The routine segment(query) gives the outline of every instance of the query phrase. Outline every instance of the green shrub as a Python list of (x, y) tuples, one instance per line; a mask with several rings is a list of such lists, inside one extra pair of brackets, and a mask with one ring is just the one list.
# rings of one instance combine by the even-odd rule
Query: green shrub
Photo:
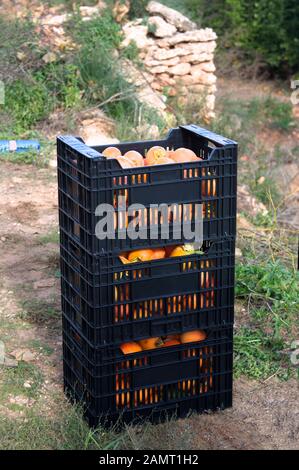
[(9, 111), (16, 123), (16, 129), (20, 131), (29, 129), (48, 114), (51, 100), (49, 98), (47, 89), (41, 81), (28, 79), (27, 81), (19, 80), (16, 81), (6, 87), (5, 102), (5, 109)]

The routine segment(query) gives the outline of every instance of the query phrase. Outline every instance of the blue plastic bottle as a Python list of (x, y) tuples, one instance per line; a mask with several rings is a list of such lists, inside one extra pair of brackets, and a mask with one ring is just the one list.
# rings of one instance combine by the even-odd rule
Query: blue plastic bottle
[(11, 152), (24, 152), (32, 150), (40, 151), (40, 143), (36, 140), (0, 140), (0, 153)]

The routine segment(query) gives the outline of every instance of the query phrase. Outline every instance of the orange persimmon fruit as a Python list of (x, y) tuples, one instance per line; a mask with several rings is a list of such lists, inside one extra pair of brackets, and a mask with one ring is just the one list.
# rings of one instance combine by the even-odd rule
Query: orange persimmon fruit
[(182, 147), (177, 149), (171, 154), (171, 158), (177, 163), (185, 163), (193, 161), (197, 161), (201, 159), (200, 158), (196, 156), (196, 155), (192, 150), (185, 148)]
[(143, 350), (149, 350), (154, 349), (161, 346), (162, 345), (162, 341), (160, 337), (151, 337), (153, 338), (148, 338), (141, 340), (138, 342), (142, 349)]
[(128, 258), (127, 258), (129, 262), (136, 262), (141, 261), (143, 262), (152, 260), (153, 252), (153, 250), (151, 249), (139, 249), (141, 250), (136, 250), (132, 251), (128, 254)]
[(191, 342), (197, 342), (205, 340), (207, 335), (206, 335), (205, 331), (201, 330), (195, 330), (191, 331), (185, 332), (181, 334), (180, 339), (181, 343), (183, 344)]
[(120, 150), (117, 148), (113, 146), (109, 146), (111, 147), (107, 147), (101, 154), (108, 158), (116, 158), (122, 155)]
[(134, 150), (130, 150), (124, 154), (124, 158), (126, 158), (132, 162), (133, 166), (137, 166), (136, 167), (140, 166), (144, 166), (144, 159), (142, 155), (138, 152)]
[(155, 260), (165, 258), (166, 254), (165, 249), (163, 248), (156, 248), (152, 250), (153, 252), (152, 258), (150, 259)]
[(184, 256), (188, 254), (184, 249), (183, 246), (177, 246), (170, 252), (169, 257), (171, 257)]
[(120, 345), (120, 348), (123, 354), (125, 354), (125, 355), (134, 353), (142, 351), (142, 347), (137, 342), (131, 341), (130, 342), (124, 343)]
[(146, 161), (147, 165), (155, 165), (156, 163), (160, 158), (168, 156), (166, 151), (163, 147), (159, 146), (154, 146), (150, 148), (146, 154)]

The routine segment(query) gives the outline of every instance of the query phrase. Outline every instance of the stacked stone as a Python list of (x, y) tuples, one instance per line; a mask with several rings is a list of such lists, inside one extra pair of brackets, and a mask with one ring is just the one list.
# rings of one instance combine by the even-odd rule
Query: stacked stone
[(162, 93), (166, 87), (168, 95), (181, 95), (185, 97), (189, 94), (197, 94), (203, 102), (207, 118), (214, 118), (214, 106), (215, 102), (216, 80), (214, 60), (214, 54), (217, 36), (211, 28), (197, 29), (195, 24), (182, 14), (155, 1), (150, 1), (147, 7), (149, 14), (148, 24), (144, 25), (140, 19), (124, 25), (125, 45), (134, 40), (139, 50), (139, 56), (142, 60), (148, 73), (148, 81), (153, 90)]

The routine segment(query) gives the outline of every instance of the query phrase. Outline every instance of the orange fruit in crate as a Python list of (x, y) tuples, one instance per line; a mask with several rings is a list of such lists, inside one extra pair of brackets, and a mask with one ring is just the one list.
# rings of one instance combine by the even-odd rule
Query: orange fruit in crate
[(173, 245), (169, 246), (164, 247), (166, 256), (166, 258), (170, 257), (171, 252), (174, 250), (175, 246)]
[(180, 335), (178, 334), (171, 334), (169, 335), (165, 336), (167, 337), (163, 337), (164, 341), (164, 342), (169, 341), (175, 340), (179, 341), (180, 339)]
[(146, 154), (146, 161), (147, 165), (155, 165), (156, 163), (160, 158), (168, 156), (166, 151), (163, 147), (159, 146), (154, 146), (150, 148)]
[(113, 146), (109, 146), (111, 147), (107, 147), (101, 154), (108, 158), (116, 158), (122, 155), (120, 150), (117, 148)]
[(160, 158), (153, 164), (155, 165), (170, 164), (174, 164), (175, 162), (174, 160), (166, 156)]
[(122, 168), (133, 168), (134, 166), (132, 162), (132, 161), (127, 158), (123, 156), (119, 156), (116, 158)]
[(166, 254), (165, 249), (163, 248), (156, 248), (152, 250), (153, 252), (152, 258), (150, 259), (155, 260), (165, 258)]
[(137, 167), (140, 166), (144, 166), (144, 159), (142, 155), (138, 152), (134, 150), (130, 150), (124, 154), (124, 158), (126, 158), (131, 161), (132, 165)]
[(170, 340), (165, 340), (161, 347), (167, 347), (179, 345), (182, 343), (176, 339), (168, 339)]
[(200, 160), (192, 150), (185, 148), (182, 147), (177, 149), (172, 153), (171, 158), (177, 163), (183, 163), (187, 162), (196, 161)]
[(177, 246), (170, 252), (169, 257), (173, 257), (184, 256), (188, 254), (185, 250), (183, 246)]
[(154, 349), (161, 346), (163, 343), (160, 337), (154, 337), (152, 338), (148, 338), (141, 340), (138, 342), (142, 349), (143, 350), (149, 350)]
[(167, 149), (166, 154), (166, 156), (172, 160), (174, 164), (175, 163), (176, 163), (173, 158), (173, 157), (175, 150), (173, 149)]
[(203, 341), (205, 340), (207, 336), (204, 330), (194, 330), (192, 331), (185, 332), (181, 334), (180, 339), (181, 343), (183, 344), (191, 342), (196, 342)]
[(140, 345), (136, 342), (132, 341), (130, 342), (124, 343), (120, 345), (120, 348), (124, 355), (135, 353), (142, 351), (142, 349)]
[(128, 255), (128, 261), (132, 263), (132, 262), (136, 262), (143, 261), (141, 262), (150, 261), (152, 258), (153, 254), (153, 250), (151, 249), (139, 249), (141, 250), (137, 250), (131, 251)]

